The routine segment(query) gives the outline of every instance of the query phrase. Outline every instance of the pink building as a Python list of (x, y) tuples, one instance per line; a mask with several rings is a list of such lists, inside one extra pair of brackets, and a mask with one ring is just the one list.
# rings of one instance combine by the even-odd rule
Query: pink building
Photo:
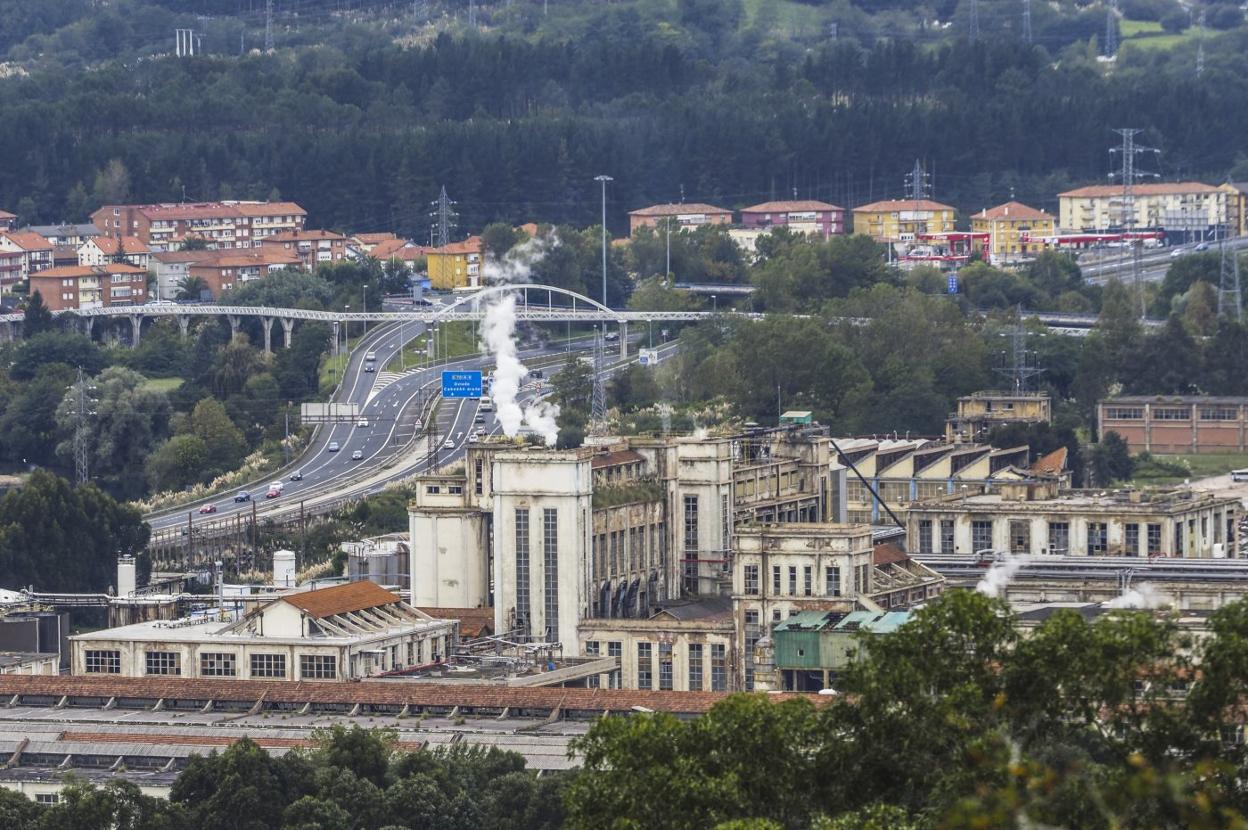
[(791, 200), (766, 202), (741, 209), (741, 224), (748, 229), (763, 229), (780, 226), (785, 226), (794, 231), (815, 235), (825, 238), (831, 235), (845, 233), (845, 211), (842, 207), (824, 202), (811, 200)]

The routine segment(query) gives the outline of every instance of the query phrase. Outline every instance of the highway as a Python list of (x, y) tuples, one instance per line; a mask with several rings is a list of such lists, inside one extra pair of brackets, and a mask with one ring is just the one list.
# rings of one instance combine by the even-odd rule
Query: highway
[[(442, 370), (484, 368), (493, 364), (493, 356), (475, 355), (400, 375), (364, 373), (365, 354), (376, 351), (375, 366), (384, 367), (398, 352), (401, 339), (408, 342), (423, 332), (423, 326), (411, 325), (400, 334), (397, 326), (381, 327), (360, 340), (351, 354), (345, 378), (333, 400), (358, 404), (364, 427), (353, 423), (324, 424), (316, 433), (308, 449), (279, 476), (274, 474), (255, 483), (150, 515), (147, 520), (155, 533), (205, 523), (221, 523), (241, 515), (299, 511), (300, 506), (378, 492), (390, 482), (460, 458), (475, 427), (490, 435), (502, 431), (493, 414), (483, 413), (485, 424), (475, 424), (479, 403), (478, 399), (441, 400), (432, 434), (414, 444), (420, 402), (438, 398)], [(560, 339), (518, 352), (529, 368), (547, 368), (547, 378), (563, 364), (567, 349), (587, 346), (588, 337), (569, 341)], [(549, 394), (549, 380), (528, 383), (521, 391), (522, 402)], [(284, 492), (275, 499), (266, 499), (267, 483), (281, 479)], [(678, 344), (672, 342), (660, 348), (664, 356), (672, 354)], [(637, 358), (633, 357), (608, 366), (607, 374)], [(252, 500), (236, 503), (235, 495), (245, 489)], [(327, 449), (334, 441), (340, 446), (335, 453)], [(215, 509), (210, 513), (199, 512), (206, 504)], [(297, 470), (301, 480), (290, 480), (291, 473)], [(357, 450), (362, 455), (358, 460), (351, 457)]]
[[(1097, 284), (1102, 284), (1113, 278), (1128, 282), (1132, 275), (1132, 266), (1129, 249), (1101, 249), (1097, 251), (1087, 251), (1079, 259), (1079, 265), (1086, 281)], [(1184, 256), (1197, 253), (1197, 244), (1206, 244), (1208, 252), (1218, 252), (1218, 242), (1202, 243), (1190, 243), (1157, 249), (1146, 249), (1141, 253), (1140, 262), (1141, 278), (1146, 281), (1157, 281), (1162, 280), (1171, 264)], [(1224, 242), (1231, 250), (1239, 251), (1248, 246), (1248, 237), (1233, 237)]]

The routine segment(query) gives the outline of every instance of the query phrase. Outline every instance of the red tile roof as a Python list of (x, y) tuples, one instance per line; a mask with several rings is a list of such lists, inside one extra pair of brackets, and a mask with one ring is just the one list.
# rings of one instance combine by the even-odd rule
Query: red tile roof
[[(432, 684), (395, 681), (268, 681), (104, 676), (0, 675), (0, 694), (59, 697), (64, 696), (107, 699), (215, 701), (219, 704), (262, 701), (268, 704), (312, 704), (371, 705), (480, 709), (547, 710), (560, 709), (585, 712), (629, 712), (635, 707), (682, 714), (701, 714), (728, 696), (725, 692), (647, 691), (553, 687), (517, 688), (486, 684)], [(766, 699), (778, 702), (799, 697), (818, 703), (824, 700), (813, 695), (785, 693), (768, 695)]]
[(892, 200), (882, 200), (866, 204), (853, 208), (853, 212), (889, 212), (911, 210), (917, 209), (931, 211), (955, 211), (955, 207), (929, 200), (894, 199)]
[(9, 220), (16, 219), (17, 215), (0, 209), (0, 220)]
[(1031, 468), (1033, 472), (1052, 475), (1058, 475), (1065, 470), (1068, 453), (1068, 448), (1063, 446), (1049, 453), (1036, 461)]
[(873, 555), (873, 564), (878, 567), (883, 565), (901, 562), (909, 561), (910, 557), (896, 544), (889, 542), (884, 542), (874, 546)]
[(364, 580), (322, 589), (285, 595), (278, 599), (303, 611), (314, 618), (321, 618), (400, 602), (399, 596), (382, 588), (374, 582)]
[(427, 249), (406, 240), (396, 239), (391, 239), (377, 242), (369, 252), (370, 256), (379, 260), (398, 259), (408, 261), (425, 256)]
[(306, 211), (295, 202), (281, 202), (252, 203), (242, 202), (227, 203), (236, 209), (242, 216), (257, 217), (295, 215), (306, 215)]
[(331, 231), (318, 229), (314, 230), (305, 229), (303, 230), (285, 231), (264, 237), (262, 243), (277, 242), (320, 240), (346, 240), (345, 236)]
[[(1163, 195), (1190, 193), (1202, 193), (1217, 192), (1219, 188), (1199, 182), (1174, 182), (1172, 183), (1146, 183), (1134, 185), (1132, 192), (1138, 196)], [(1122, 185), (1091, 185), (1060, 193), (1058, 197), (1091, 198), (1122, 195), (1123, 190)]]
[(460, 242), (456, 242), (440, 247), (430, 248), (426, 250), (426, 255), (449, 255), (478, 254), (482, 252), (482, 242), (480, 236), (472, 236), (467, 239)]
[(416, 609), (436, 619), (451, 619), (460, 621), (460, 633), (462, 637), (474, 638), (494, 634), (494, 609), (489, 607), (475, 608), (443, 608), (422, 607)]
[(147, 274), (145, 269), (125, 263), (110, 263), (105, 265), (89, 266), (63, 266), (46, 269), (32, 274), (32, 278), (72, 278), (92, 276), (107, 274), (129, 274), (135, 276)]
[(28, 252), (45, 250), (50, 251), (54, 248), (53, 244), (46, 238), (36, 233), (29, 231), (6, 231), (0, 233), (0, 237), (6, 238), (18, 247)]
[(372, 232), (368, 233), (358, 233), (353, 235), (353, 239), (365, 245), (376, 245), (385, 242), (398, 239), (397, 235), (391, 232)]
[(120, 254), (127, 254), (150, 253), (148, 246), (135, 236), (124, 236), (119, 239), (117, 237), (101, 235), (88, 240), (96, 245), (105, 255), (112, 256)]
[(644, 461), (644, 456), (634, 450), (627, 449), (595, 455), (591, 460), (591, 469), (597, 469), (624, 464)]
[(816, 200), (797, 200), (793, 201), (774, 201), (762, 203), (741, 209), (741, 213), (777, 213), (823, 211), (844, 211), (840, 206)]
[(189, 263), (190, 268), (211, 268), (242, 267), (263, 265), (270, 266), (297, 266), (302, 264), (300, 258), (289, 251), (273, 250), (260, 250), (246, 251), (227, 249), (211, 252), (217, 256)]
[(718, 215), (731, 214), (731, 211), (704, 203), (681, 203), (677, 204), (658, 204), (628, 212), (630, 216), (639, 216), (643, 217), (656, 216), (669, 216), (699, 214), (713, 214)]
[(1011, 201), (992, 208), (988, 208), (974, 214), (973, 218), (980, 219), (1027, 219), (1031, 220), (1046, 219), (1051, 220), (1055, 217), (1051, 215), (1016, 201)]

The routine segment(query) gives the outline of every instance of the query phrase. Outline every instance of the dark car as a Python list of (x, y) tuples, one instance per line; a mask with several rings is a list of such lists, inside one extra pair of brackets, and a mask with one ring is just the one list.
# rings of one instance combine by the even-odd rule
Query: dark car
[(364, 372), (369, 373), (375, 373), (375, 363), (366, 363), (364, 367)]
[(241, 491), (234, 496), (234, 502), (238, 503), (243, 502), (247, 502), (251, 500), (251, 496), (249, 492), (245, 491)]
[(297, 470), (289, 476), (289, 481), (303, 481), (303, 474), (301, 470)]

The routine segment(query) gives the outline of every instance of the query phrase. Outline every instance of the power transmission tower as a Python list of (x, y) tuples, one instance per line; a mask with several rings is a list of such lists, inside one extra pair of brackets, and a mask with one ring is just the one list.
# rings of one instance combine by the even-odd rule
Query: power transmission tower
[(1021, 308), (1019, 308), (1019, 322), (1002, 334), (1011, 338), (1011, 354), (1008, 359), (1002, 353), (1002, 365), (993, 371), (1008, 378), (1013, 392), (1017, 393), (1027, 391), (1028, 380), (1042, 373), (1044, 369), (1038, 366), (1037, 352), (1026, 348), (1027, 333), (1021, 323)]
[(197, 39), (192, 29), (175, 29), (175, 55), (180, 58), (185, 57), (193, 57), (197, 50)]
[(266, 0), (265, 17), (265, 24), (264, 47), (266, 52), (274, 50), (274, 44), (272, 23), (273, 11), (273, 0)]
[(980, 35), (980, 26), (978, 4), (978, 0), (971, 0), (970, 5), (970, 12), (969, 35), (970, 40), (977, 41)]
[(1022, 27), (1022, 35), (1025, 42), (1031, 44), (1033, 40), (1031, 13), (1031, 0), (1023, 0)]
[(1112, 57), (1117, 54), (1118, 46), (1117, 9), (1117, 0), (1110, 0), (1106, 7), (1105, 56)]
[(96, 387), (89, 385), (83, 371), (80, 366), (77, 372), (75, 426), (73, 441), (76, 480), (78, 484), (85, 484), (89, 479), (90, 437), (87, 425), (88, 419), (96, 414), (94, 407)]
[(1135, 128), (1120, 128), (1112, 130), (1122, 138), (1121, 147), (1110, 147), (1110, 155), (1121, 153), (1121, 168), (1119, 172), (1110, 174), (1111, 179), (1117, 177), (1122, 185), (1121, 208), (1121, 226), (1125, 235), (1125, 249), (1130, 248), (1132, 260), (1132, 281), (1138, 294), (1141, 308), (1141, 318), (1146, 317), (1145, 298), (1140, 268), (1140, 248), (1134, 233), (1136, 218), (1134, 186), (1140, 179), (1160, 177), (1154, 172), (1140, 170), (1136, 164), (1136, 156), (1145, 153), (1159, 154), (1160, 150), (1136, 144), (1135, 138), (1142, 130)]
[(930, 175), (924, 169), (920, 161), (916, 159), (911, 172), (906, 175), (905, 186), (907, 198), (914, 202), (915, 234), (927, 232), (925, 221), (920, 229), (919, 215), (921, 215), (920, 202), (929, 198), (931, 194)]
[(1225, 243), (1225, 231), (1219, 236), (1220, 264), (1220, 280), (1218, 292), (1218, 318), (1226, 317), (1233, 319), (1237, 322), (1242, 322), (1242, 301), (1238, 253)]
[(455, 220), (458, 216), (451, 207), (457, 203), (448, 198), (445, 186), (442, 185), (438, 199), (431, 203), (434, 209), (430, 214), (434, 221), (433, 225), (436, 247), (444, 247), (450, 244), (452, 230), (455, 228)]
[(1196, 62), (1196, 75), (1198, 78), (1203, 75), (1205, 67), (1204, 42), (1204, 38), (1206, 18), (1206, 10), (1202, 9), (1199, 16), (1198, 48)]
[(475, 0), (468, 0), (468, 27), (475, 28), (477, 24), (476, 19), (476, 7)]

